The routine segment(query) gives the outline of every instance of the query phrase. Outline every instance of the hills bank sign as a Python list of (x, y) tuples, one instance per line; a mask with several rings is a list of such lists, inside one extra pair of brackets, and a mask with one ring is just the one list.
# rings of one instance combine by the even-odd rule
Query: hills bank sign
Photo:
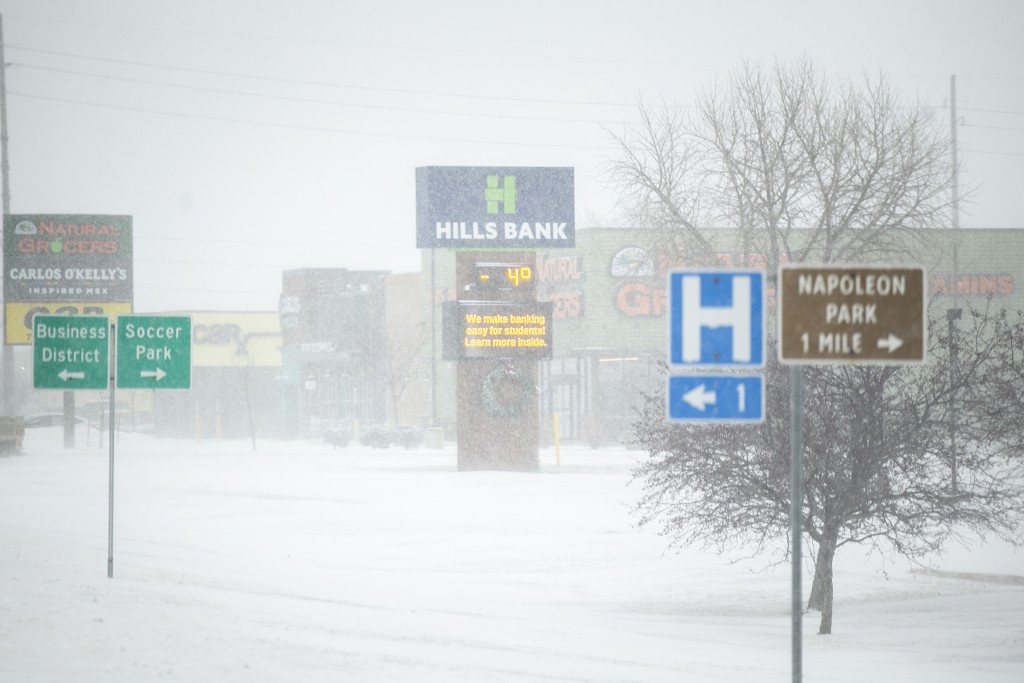
[(564, 167), (421, 167), (416, 169), (417, 219), (417, 248), (460, 248), (483, 249), (502, 248), (531, 249), (570, 248), (575, 246), (574, 181), (573, 169)]

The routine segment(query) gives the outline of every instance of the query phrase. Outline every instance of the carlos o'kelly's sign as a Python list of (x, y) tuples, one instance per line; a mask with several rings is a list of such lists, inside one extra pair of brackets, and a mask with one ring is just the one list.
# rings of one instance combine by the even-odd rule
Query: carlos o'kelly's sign
[(417, 247), (477, 249), (507, 248), (528, 249), (570, 248), (575, 246), (575, 201), (573, 168), (564, 167), (457, 167), (438, 166), (416, 168), (417, 222)]
[(132, 238), (132, 217), (119, 215), (63, 214), (11, 214), (4, 221), (4, 286), (5, 344), (31, 344), (31, 318), (37, 314), (96, 314), (112, 317), (131, 312), (133, 297)]

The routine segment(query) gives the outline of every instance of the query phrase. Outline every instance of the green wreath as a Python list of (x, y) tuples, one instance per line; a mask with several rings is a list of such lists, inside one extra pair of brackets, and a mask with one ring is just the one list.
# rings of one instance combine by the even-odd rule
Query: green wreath
[(484, 379), (481, 386), (481, 400), (484, 408), (488, 414), (497, 417), (512, 417), (520, 414), (527, 405), (534, 392), (533, 384), (522, 370), (509, 366), (496, 369), (488, 374)]

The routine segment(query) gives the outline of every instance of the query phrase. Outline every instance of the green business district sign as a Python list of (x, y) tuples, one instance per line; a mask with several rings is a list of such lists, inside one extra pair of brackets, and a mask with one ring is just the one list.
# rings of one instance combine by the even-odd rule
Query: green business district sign
[(189, 389), (191, 385), (191, 345), (192, 339), (191, 318), (187, 316), (152, 316), (131, 315), (117, 317), (117, 351), (116, 374), (118, 388), (133, 389)]
[(32, 324), (33, 350), (33, 386), (37, 389), (82, 390), (107, 388), (109, 375), (109, 319), (105, 316), (35, 315)]
[[(107, 316), (35, 315), (32, 324), (33, 356), (33, 386), (38, 389), (79, 390), (106, 389), (109, 385), (110, 322)], [(116, 387), (127, 389), (189, 389), (191, 385), (191, 347), (192, 339), (191, 318), (187, 316), (129, 316), (118, 316), (116, 327)]]
[(416, 168), (417, 226), (417, 248), (495, 249), (500, 248), (529, 249), (572, 248), (575, 244), (575, 211), (574, 170), (570, 167), (473, 167), (432, 166)]

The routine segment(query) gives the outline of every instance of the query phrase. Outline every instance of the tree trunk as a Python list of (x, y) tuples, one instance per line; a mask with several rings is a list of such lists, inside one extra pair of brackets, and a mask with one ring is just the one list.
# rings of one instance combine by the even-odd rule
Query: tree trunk
[(808, 609), (816, 609), (821, 611), (821, 620), (818, 634), (831, 634), (833, 601), (833, 563), (836, 547), (838, 534), (834, 532), (825, 532), (819, 545), (815, 565), (815, 572), (808, 604)]
[(249, 430), (253, 452), (257, 452), (257, 445), (255, 433), (255, 423), (253, 411), (253, 404), (251, 392), (249, 370), (247, 367), (243, 379), (243, 389), (247, 414)]

